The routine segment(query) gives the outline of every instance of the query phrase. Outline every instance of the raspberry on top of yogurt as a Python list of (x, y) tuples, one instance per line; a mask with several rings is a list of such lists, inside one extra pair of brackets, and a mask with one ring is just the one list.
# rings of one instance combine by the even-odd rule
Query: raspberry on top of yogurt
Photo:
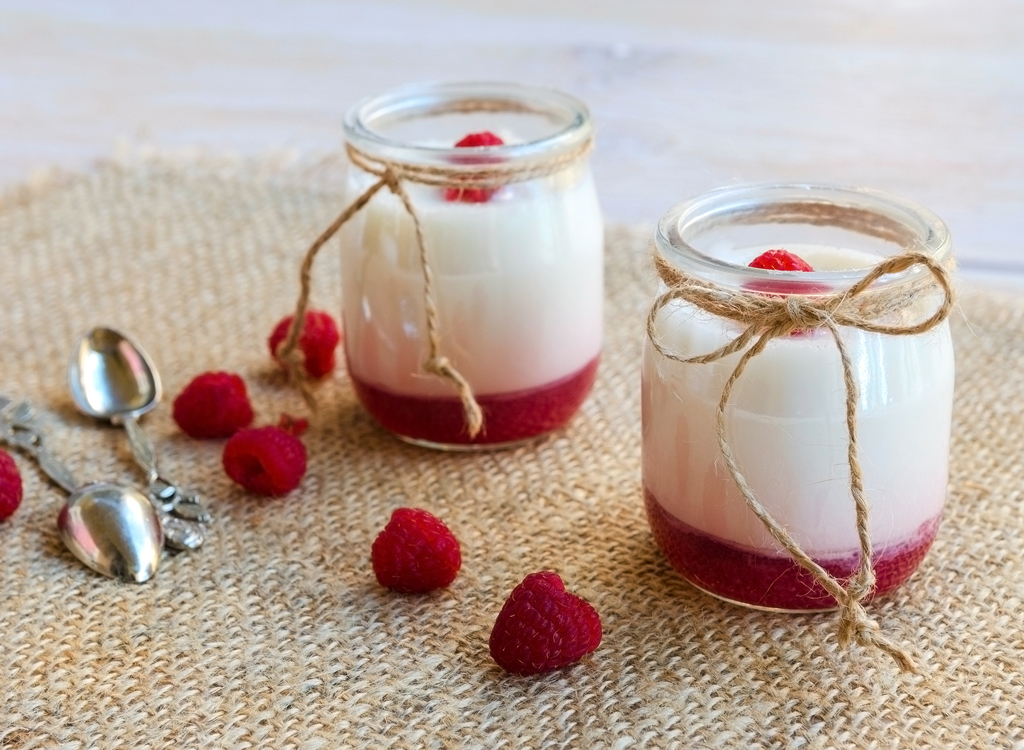
[(481, 132), (468, 134), (456, 143), (455, 146), (460, 148), (475, 147), (486, 147), (491, 146), (504, 145), (504, 141), (497, 135), (489, 131), (483, 131)]
[[(766, 250), (747, 265), (752, 268), (775, 271), (798, 272), (813, 272), (814, 268), (801, 257), (787, 250), (779, 248)], [(810, 283), (777, 282), (771, 281), (753, 281), (745, 285), (747, 289), (768, 294), (812, 294), (824, 292), (829, 290), (818, 285)]]
[(768, 270), (810, 272), (814, 270), (807, 262), (798, 256), (784, 249), (772, 249), (762, 253), (749, 263), (749, 267)]
[[(497, 190), (492, 188), (447, 188), (444, 193), (444, 200), (451, 202), (480, 203), (487, 203)], [(497, 135), (489, 131), (468, 134), (455, 144), (455, 148), (483, 148), (504, 145), (504, 141)], [(487, 163), (490, 159), (475, 157), (462, 158), (460, 162), (469, 164), (476, 163)]]

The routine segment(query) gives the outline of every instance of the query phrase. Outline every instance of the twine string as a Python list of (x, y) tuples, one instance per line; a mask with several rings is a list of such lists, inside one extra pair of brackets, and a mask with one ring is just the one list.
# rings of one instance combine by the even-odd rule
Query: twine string
[(482, 411), (473, 394), (470, 385), (446, 357), (441, 354), (438, 314), (433, 293), (433, 273), (426, 256), (426, 247), (421, 223), (401, 182), (395, 179), (392, 190), (400, 200), (413, 221), (420, 262), (423, 273), (424, 295), (429, 351), (429, 356), (423, 366), (426, 371), (452, 382), (457, 389), (462, 405), (468, 431), (471, 438), (475, 437), (481, 432), (483, 425)]
[[(424, 371), (449, 381), (454, 385), (460, 399), (469, 436), (475, 439), (484, 429), (483, 413), (467, 380), (442, 352), (439, 318), (434, 291), (434, 276), (428, 257), (422, 224), (403, 183), (408, 182), (442, 188), (493, 188), (556, 174), (586, 157), (593, 146), (593, 138), (587, 138), (576, 145), (553, 156), (523, 163), (495, 162), (442, 165), (423, 165), (390, 160), (366, 152), (348, 143), (346, 149), (352, 164), (378, 179), (344, 209), (306, 251), (300, 269), (300, 292), (287, 336), (278, 349), (278, 357), (285, 364), (289, 377), (299, 388), (305, 402), (312, 411), (316, 411), (316, 400), (304, 371), (302, 354), (298, 347), (309, 303), (313, 262), (321, 248), (384, 187), (397, 197), (413, 222), (419, 260), (423, 276), (423, 290), (429, 355), (422, 366)], [(483, 110), (492, 104), (485, 102), (480, 105)]]
[[(784, 296), (729, 290), (681, 272), (659, 253), (655, 255), (656, 270), (668, 289), (656, 299), (647, 317), (647, 334), (659, 355), (684, 364), (707, 364), (743, 352), (724, 385), (717, 409), (716, 428), (718, 445), (730, 475), (750, 509), (782, 547), (835, 599), (840, 610), (839, 641), (845, 648), (852, 639), (864, 646), (876, 647), (889, 654), (903, 671), (917, 671), (913, 660), (903, 648), (881, 634), (878, 624), (869, 617), (862, 603), (875, 586), (869, 508), (864, 492), (862, 471), (859, 460), (856, 408), (859, 394), (850, 355), (839, 329), (844, 326), (891, 335), (916, 335), (941, 324), (949, 315), (955, 300), (948, 271), (925, 252), (908, 251), (881, 261), (851, 288), (831, 294), (811, 296), (795, 295)], [(860, 556), (857, 572), (843, 585), (803, 550), (786, 528), (780, 525), (756, 496), (737, 463), (726, 435), (726, 413), (732, 390), (750, 361), (764, 350), (771, 340), (789, 335), (793, 330), (827, 328), (835, 342), (842, 367), (845, 393), (845, 419), (848, 436), (847, 459), (850, 471), (850, 490), (854, 504)], [(656, 317), (664, 307), (676, 300), (688, 302), (701, 310), (747, 326), (738, 336), (712, 352), (686, 358), (665, 348), (656, 333)], [(937, 286), (943, 291), (943, 300), (935, 312), (924, 320), (908, 325), (883, 322), (888, 315), (907, 306)], [(890, 290), (869, 290), (873, 283), (883, 276), (904, 271), (921, 265), (929, 271), (932, 283), (910, 282)]]
[(347, 221), (362, 209), (377, 192), (388, 184), (385, 178), (381, 177), (344, 209), (341, 213), (316, 239), (304, 255), (300, 268), (300, 292), (286, 338), (277, 350), (277, 356), (284, 364), (292, 382), (296, 384), (305, 402), (312, 412), (316, 410), (316, 400), (304, 371), (304, 356), (297, 346), (303, 331), (311, 292), (313, 263), (319, 251)]

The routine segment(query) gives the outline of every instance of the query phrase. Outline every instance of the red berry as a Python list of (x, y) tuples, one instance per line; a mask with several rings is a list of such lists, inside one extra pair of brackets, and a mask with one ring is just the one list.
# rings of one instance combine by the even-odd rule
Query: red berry
[(377, 580), (382, 586), (404, 593), (422, 593), (448, 586), (455, 578), (461, 566), (461, 550), (457, 539), (443, 522), (425, 510), (410, 508), (401, 508), (394, 511), (388, 523), (373, 542), (371, 553), (372, 564)]
[(749, 267), (768, 270), (812, 272), (813, 268), (808, 263), (798, 256), (784, 249), (772, 249), (761, 254), (749, 263)]
[(6, 520), (19, 508), (22, 499), (23, 489), (21, 477), (14, 459), (7, 453), (0, 449), (0, 521)]
[[(445, 190), (444, 197), (446, 201), (454, 202), (483, 203), (489, 201), (496, 190), (492, 188), (449, 188)], [(467, 134), (455, 144), (455, 148), (478, 148), (504, 145), (504, 141), (498, 136), (488, 131)], [(493, 160), (486, 157), (467, 157), (459, 160), (464, 163), (487, 163)]]
[(562, 579), (550, 570), (529, 574), (512, 592), (499, 613), (490, 637), (490, 652), (495, 661), (507, 671), (523, 675), (536, 674), (569, 665), (595, 650), (601, 642), (602, 632), (600, 617), (594, 608), (582, 598), (565, 590)]
[[(772, 249), (761, 254), (750, 263), (748, 267), (770, 270), (793, 272), (813, 272), (813, 268), (800, 257), (784, 249)], [(767, 280), (749, 281), (744, 288), (770, 295), (815, 294), (826, 293), (831, 290), (828, 286), (809, 282), (799, 282)], [(799, 330), (790, 335), (800, 334)]]
[(478, 147), (487, 147), (504, 145), (504, 141), (500, 137), (489, 131), (482, 131), (468, 134), (456, 143), (455, 147), (461, 148)]
[[(308, 310), (305, 315), (305, 323), (298, 342), (298, 346), (303, 355), (305, 372), (311, 378), (319, 378), (331, 372), (335, 366), (335, 350), (340, 340), (340, 336), (336, 323), (327, 312), (316, 310)], [(290, 315), (279, 321), (268, 340), (270, 350), (275, 359), (279, 359), (276, 353), (287, 337), (294, 316)]]
[(222, 458), (224, 469), (230, 478), (251, 492), (271, 496), (282, 496), (295, 489), (300, 483), (306, 471), (306, 449), (301, 440), (288, 432), (274, 426), (240, 429), (226, 443)]
[(253, 413), (244, 382), (238, 375), (226, 372), (206, 372), (195, 377), (173, 401), (173, 418), (183, 432), (194, 438), (217, 438), (228, 437), (252, 423)]

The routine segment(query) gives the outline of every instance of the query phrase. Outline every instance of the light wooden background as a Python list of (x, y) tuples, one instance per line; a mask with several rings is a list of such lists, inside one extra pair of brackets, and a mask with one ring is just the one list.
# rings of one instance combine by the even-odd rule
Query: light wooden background
[(1017, 0), (794, 0), (711, 2), (704, 0), (395, 0), (332, 2), (325, 0), (116, 1), (0, 0), (0, 186), (14, 184), (51, 165), (83, 170), (99, 157), (147, 148), (255, 155), (277, 150), (307, 157), (339, 148), (342, 113), (358, 98), (399, 84), (428, 79), (511, 79), (559, 87), (583, 97), (593, 108), (600, 132), (595, 170), (608, 220), (653, 223), (673, 202), (723, 184), (750, 181), (815, 180), (872, 186), (918, 199), (941, 215), (952, 228), (959, 256), (974, 280), (1007, 285), (1024, 276), (1024, 2)]

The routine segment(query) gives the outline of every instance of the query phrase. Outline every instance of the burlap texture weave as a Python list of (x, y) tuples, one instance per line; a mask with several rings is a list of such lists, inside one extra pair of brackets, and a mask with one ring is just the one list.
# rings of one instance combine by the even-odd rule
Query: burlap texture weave
[[(609, 238), (607, 344), (596, 390), (569, 429), (536, 444), (505, 452), (447, 455), (407, 446), (380, 431), (360, 409), (341, 371), (318, 391), (323, 414), (306, 435), (311, 467), (299, 490), (282, 500), (257, 499), (231, 484), (220, 468), (221, 441), (193, 442), (175, 429), (167, 402), (143, 420), (170, 477), (201, 489), (217, 519), (202, 551), (166, 558), (152, 582), (130, 586), (92, 574), (63, 549), (53, 522), (64, 497), (25, 456), (17, 456), (27, 495), (20, 511), (0, 529), (0, 748), (229, 748), (1024, 747), (1024, 462), (1024, 300), (968, 293), (954, 318), (958, 371), (950, 499), (944, 525), (929, 557), (905, 588), (868, 608), (886, 631), (914, 649), (926, 673), (906, 676), (876, 653), (838, 648), (830, 615), (788, 616), (746, 611), (707, 598), (677, 578), (652, 542), (642, 510), (639, 464), (638, 356), (653, 277), (643, 262), (647, 234), (618, 228)], [(65, 368), (75, 338), (95, 324), (126, 330), (151, 351), (171, 398), (199, 371), (224, 368), (245, 376), (261, 423), (303, 410), (298, 395), (285, 388), (266, 351), (264, 338), (295, 301), (298, 256), (341, 206), (331, 167), (309, 174), (198, 160), (189, 164), (152, 161), (115, 166), (10, 192), (0, 200), (0, 392), (45, 406), (50, 447), (84, 480), (139, 481), (122, 432), (77, 415), (65, 387)], [(606, 637), (598, 651), (573, 668), (534, 678), (509, 677), (491, 661), (486, 645), (491, 625), (507, 593), (527, 572), (552, 567), (602, 614)], [(444, 518), (463, 543), (464, 568), (450, 589), (421, 597), (391, 594), (376, 585), (368, 560), (371, 542), (394, 508), (420, 506)], [(314, 306), (340, 310), (337, 253), (327, 251), (317, 264)]]

